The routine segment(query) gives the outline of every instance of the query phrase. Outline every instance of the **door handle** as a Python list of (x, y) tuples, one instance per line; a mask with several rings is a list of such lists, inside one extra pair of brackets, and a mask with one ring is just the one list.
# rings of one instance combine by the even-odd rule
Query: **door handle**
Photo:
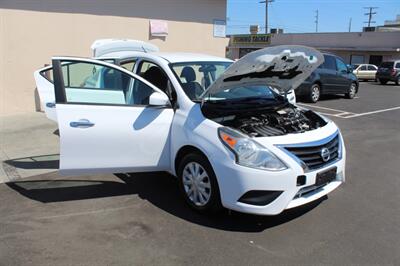
[(46, 105), (46, 107), (51, 108), (55, 108), (56, 106), (57, 105), (53, 102), (47, 102)]
[(93, 127), (95, 124), (86, 119), (81, 119), (78, 121), (74, 121), (70, 122), (70, 126), (76, 128), (86, 128)]

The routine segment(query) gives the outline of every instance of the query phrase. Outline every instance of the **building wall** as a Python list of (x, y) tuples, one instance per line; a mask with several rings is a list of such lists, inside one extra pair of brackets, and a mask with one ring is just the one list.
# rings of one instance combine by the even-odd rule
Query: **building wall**
[(268, 46), (285, 45), (303, 45), (313, 47), (325, 52), (329, 52), (337, 55), (343, 58), (347, 63), (351, 63), (351, 56), (357, 55), (362, 56), (364, 63), (369, 63), (371, 56), (382, 56), (382, 61), (389, 60), (400, 59), (400, 32), (352, 32), (348, 33), (345, 32), (341, 33), (310, 33), (288, 34), (280, 34), (272, 35), (271, 40), (269, 44), (256, 44), (252, 43), (244, 44), (234, 44), (231, 37), (231, 41), (229, 48), (228, 56), (233, 59), (239, 58), (245, 50), (250, 51), (253, 49), (260, 49)]
[[(90, 46), (94, 40), (102, 38), (127, 38), (148, 41), (160, 47), (160, 51), (177, 51), (198, 52), (221, 56), (225, 56), (225, 48), (228, 43), (228, 38), (213, 38), (213, 19), (226, 19), (226, 0), (130, 0), (102, 0), (90, 1), (68, 0), (0, 0), (0, 115), (24, 112), (33, 112), (35, 108), (35, 86), (33, 76), (33, 72), (51, 60), (51, 56), (58, 55), (91, 56)], [(149, 33), (149, 19), (160, 19), (168, 21), (169, 35), (165, 38), (152, 38)]]

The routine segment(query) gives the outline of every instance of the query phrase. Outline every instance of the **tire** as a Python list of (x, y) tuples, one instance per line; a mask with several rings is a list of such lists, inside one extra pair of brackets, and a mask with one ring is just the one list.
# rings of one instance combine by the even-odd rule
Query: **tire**
[(308, 101), (314, 103), (318, 102), (319, 98), (320, 100), (321, 93), (321, 89), (319, 84), (316, 83), (311, 86), (309, 94), (307, 98)]
[(380, 84), (385, 85), (388, 81), (389, 80), (379, 79)]
[[(214, 172), (211, 165), (206, 157), (198, 153), (192, 153), (183, 157), (179, 164), (177, 172), (180, 191), (186, 203), (194, 210), (201, 213), (215, 213), (221, 210), (222, 206), (220, 198), (220, 193), (218, 183)], [(197, 175), (198, 179), (192, 178)]]
[(357, 90), (357, 85), (354, 83), (352, 83), (348, 91), (345, 95), (346, 98), (348, 99), (352, 99), (356, 96)]
[(398, 76), (397, 77), (397, 78), (395, 82), (396, 85), (400, 85), (400, 75)]

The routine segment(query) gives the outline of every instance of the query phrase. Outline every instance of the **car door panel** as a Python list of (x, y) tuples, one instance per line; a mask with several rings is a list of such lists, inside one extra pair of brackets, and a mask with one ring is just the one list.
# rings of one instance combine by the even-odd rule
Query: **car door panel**
[[(173, 114), (173, 109), (161, 109), (149, 107), (103, 106), (99, 105), (77, 105), (57, 104), (60, 138), (60, 174), (75, 175), (94, 173), (109, 173), (151, 171), (163, 171), (169, 169), (169, 137)], [(90, 127), (72, 127), (71, 123), (86, 120), (94, 125)]]
[[(170, 129), (174, 114), (173, 109), (139, 104), (126, 98), (130, 94), (126, 89), (134, 90), (135, 85), (141, 85), (141, 97), (149, 98), (142, 91), (146, 89), (162, 93), (160, 90), (138, 76), (123, 68), (98, 60), (75, 58), (55, 58), (53, 61), (58, 121), (60, 133), (60, 173), (66, 175), (78, 175), (92, 173), (110, 173), (152, 171), (164, 171), (170, 169)], [(67, 76), (68, 82), (64, 80), (67, 71), (61, 70), (64, 61), (70, 64), (87, 64), (90, 70), (91, 64), (96, 65), (93, 69), (93, 76), (88, 77), (84, 75), (75, 82), (73, 77)], [(101, 79), (102, 73), (106, 73), (104, 69), (113, 71), (120, 74), (121, 78), (109, 89)], [(123, 88), (118, 85), (123, 83), (128, 77), (130, 82), (125, 82)], [(87, 88), (87, 84), (96, 88)], [(99, 80), (93, 79), (96, 74)], [(85, 81), (80, 83), (80, 79)]]

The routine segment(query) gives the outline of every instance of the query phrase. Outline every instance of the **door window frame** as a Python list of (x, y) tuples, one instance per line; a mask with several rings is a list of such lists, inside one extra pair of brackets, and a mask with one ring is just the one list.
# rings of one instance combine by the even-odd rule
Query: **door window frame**
[[(168, 97), (164, 92), (149, 82), (138, 75), (118, 65), (113, 63), (109, 63), (98, 59), (78, 58), (72, 57), (52, 57), (52, 66), (49, 66), (49, 69), (45, 69), (41, 72), (49, 70), (51, 67), (53, 71), (53, 80), (55, 96), (55, 100), (56, 104), (81, 105), (108, 106), (131, 107), (153, 107), (149, 104), (144, 105), (138, 104), (127, 105), (127, 104), (96, 103), (78, 102), (68, 102), (66, 97), (64, 80), (63, 79), (62, 66), (61, 62), (63, 61), (81, 63), (85, 63), (98, 65), (116, 70), (128, 75), (132, 79), (138, 80), (151, 88), (155, 92), (163, 93)], [(170, 106), (166, 106), (165, 108), (171, 109), (172, 107), (171, 103)]]

